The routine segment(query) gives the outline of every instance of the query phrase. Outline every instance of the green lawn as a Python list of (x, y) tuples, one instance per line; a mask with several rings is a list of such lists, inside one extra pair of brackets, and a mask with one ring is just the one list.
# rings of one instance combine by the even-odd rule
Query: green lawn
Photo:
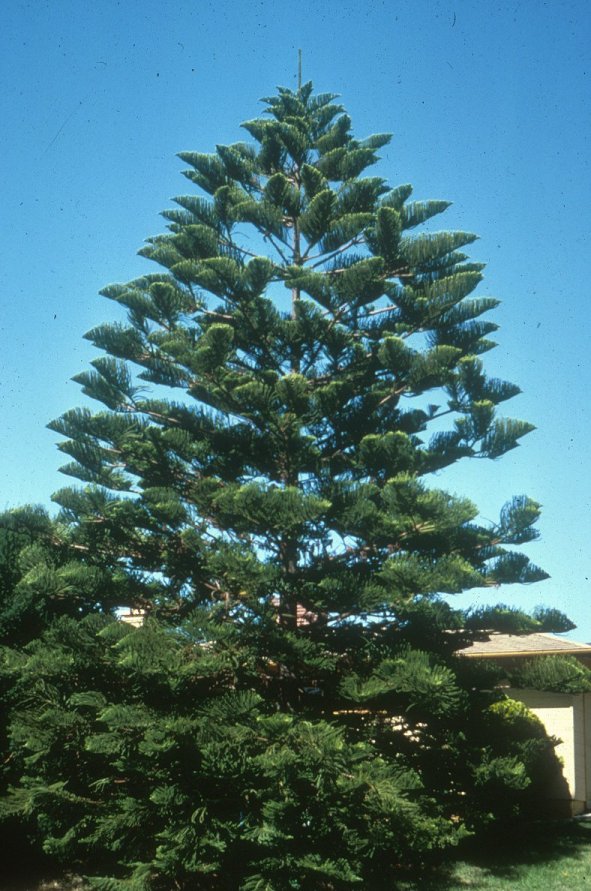
[(465, 891), (561, 891), (591, 889), (591, 822), (575, 821), (567, 823), (545, 824), (506, 836), (491, 837), (487, 844), (472, 845), (463, 850), (460, 860), (435, 878), (424, 876), (419, 880), (402, 883), (397, 891)]

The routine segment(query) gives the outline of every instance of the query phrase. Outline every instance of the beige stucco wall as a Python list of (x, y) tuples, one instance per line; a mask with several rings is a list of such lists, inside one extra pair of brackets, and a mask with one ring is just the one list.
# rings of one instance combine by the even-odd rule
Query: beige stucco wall
[(585, 787), (586, 791), (585, 798), (585, 810), (591, 810), (591, 713), (591, 693), (582, 694), (583, 714), (585, 765)]
[[(555, 752), (563, 764), (563, 775), (568, 787), (573, 813), (579, 813), (587, 809), (591, 801), (591, 754), (588, 750), (591, 743), (591, 694), (562, 694), (531, 690), (523, 690), (511, 689), (506, 692), (511, 697), (524, 703), (543, 723), (548, 734), (561, 740)], [(548, 798), (564, 799), (566, 790), (562, 789), (548, 789)]]

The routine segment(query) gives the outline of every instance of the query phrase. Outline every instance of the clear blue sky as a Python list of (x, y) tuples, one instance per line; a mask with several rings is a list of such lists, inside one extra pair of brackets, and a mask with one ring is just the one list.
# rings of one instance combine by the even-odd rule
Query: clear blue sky
[(86, 368), (94, 353), (82, 336), (92, 326), (114, 318), (115, 306), (96, 295), (105, 283), (128, 280), (150, 268), (135, 252), (146, 237), (162, 231), (161, 211), (174, 195), (191, 191), (174, 153), (189, 149), (205, 151), (243, 137), (238, 123), (259, 113), (258, 99), (281, 85), (296, 86), (297, 48), (303, 48), (304, 80), (312, 79), (318, 90), (339, 92), (360, 137), (383, 130), (395, 133), (378, 170), (393, 183), (413, 182), (416, 197), (453, 200), (444, 225), (479, 233), (471, 254), (489, 265), (481, 292), (503, 299), (495, 315), (500, 347), (486, 357), (489, 372), (520, 384), (524, 393), (506, 405), (506, 413), (538, 425), (522, 447), (499, 461), (466, 463), (440, 476), (440, 485), (474, 498), (484, 517), (495, 518), (504, 500), (525, 492), (543, 503), (542, 539), (527, 550), (553, 577), (542, 585), (501, 590), (497, 598), (528, 608), (542, 602), (565, 610), (579, 626), (572, 636), (591, 641), (591, 392), (589, 290), (591, 99), (591, 12), (585, 0), (486, 2), (482, 0), (339, 0), (243, 0), (101, 1), (90, 5), (85, 0), (7, 1), (3, 7), (0, 61), (1, 314), (0, 319), (0, 509), (32, 501), (49, 505), (51, 493), (69, 481), (57, 472), (63, 460), (45, 423), (84, 401), (70, 377)]

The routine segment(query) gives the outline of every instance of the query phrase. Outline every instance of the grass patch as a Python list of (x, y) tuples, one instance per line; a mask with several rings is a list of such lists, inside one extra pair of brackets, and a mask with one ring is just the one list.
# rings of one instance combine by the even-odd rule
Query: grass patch
[(485, 891), (562, 891), (569, 888), (591, 888), (591, 822), (570, 821), (566, 822), (537, 824), (525, 827), (513, 827), (510, 834), (495, 833), (477, 842), (472, 841), (458, 851), (460, 859), (434, 874), (426, 875), (402, 883), (396, 891)]

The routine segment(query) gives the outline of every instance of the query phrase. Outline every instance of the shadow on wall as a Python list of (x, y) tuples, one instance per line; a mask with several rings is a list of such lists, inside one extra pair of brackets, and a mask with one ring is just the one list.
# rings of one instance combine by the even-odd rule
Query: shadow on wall
[(559, 774), (555, 766), (549, 764), (547, 778), (540, 777), (539, 784), (540, 805), (550, 816), (569, 817), (584, 813), (591, 804), (591, 693), (570, 694), (528, 689), (510, 689), (507, 694), (513, 699), (523, 703), (542, 724), (548, 737), (558, 741), (555, 751), (555, 759), (558, 763)]

